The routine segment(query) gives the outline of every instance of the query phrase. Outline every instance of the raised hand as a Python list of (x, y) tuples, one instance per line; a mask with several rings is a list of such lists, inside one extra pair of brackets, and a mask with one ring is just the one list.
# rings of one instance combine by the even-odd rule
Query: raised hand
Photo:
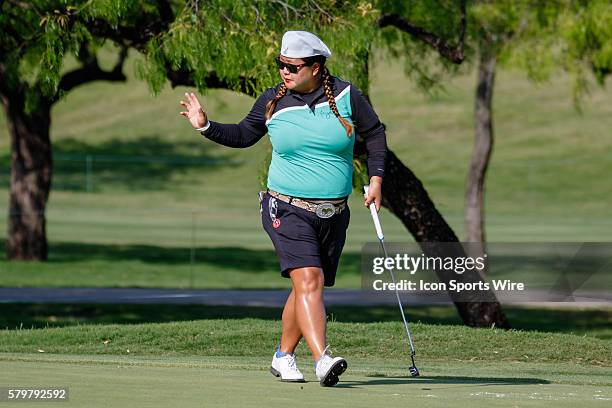
[(193, 127), (197, 129), (205, 126), (208, 121), (207, 116), (195, 94), (193, 93), (185, 93), (186, 101), (181, 100), (180, 104), (188, 110), (184, 111), (181, 111), (180, 114), (188, 119)]

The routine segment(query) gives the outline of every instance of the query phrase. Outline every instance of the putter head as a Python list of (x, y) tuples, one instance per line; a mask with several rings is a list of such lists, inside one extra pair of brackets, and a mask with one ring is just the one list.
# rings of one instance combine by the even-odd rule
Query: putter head
[(412, 365), (409, 369), (410, 373), (412, 377), (417, 377), (420, 375), (419, 371), (416, 366), (414, 359), (415, 354), (413, 349), (411, 356)]
[(414, 365), (410, 367), (409, 370), (412, 377), (418, 377), (420, 375), (419, 371), (415, 365)]

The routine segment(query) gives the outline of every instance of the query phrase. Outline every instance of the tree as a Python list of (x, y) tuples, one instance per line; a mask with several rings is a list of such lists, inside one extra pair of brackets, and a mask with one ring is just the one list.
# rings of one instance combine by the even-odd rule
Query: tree
[[(475, 93), (474, 116), (475, 140), (473, 153), (466, 181), (465, 196), (465, 241), (483, 243), (476, 251), (483, 254), (486, 240), (484, 203), (486, 174), (494, 146), (493, 99), (496, 66), (500, 63), (508, 65), (518, 65), (524, 69), (531, 80), (538, 82), (548, 78), (559, 66), (574, 75), (574, 99), (578, 108), (580, 99), (589, 88), (589, 67), (600, 85), (604, 84), (606, 76), (610, 74), (612, 65), (612, 50), (609, 46), (612, 39), (612, 3), (602, 0), (585, 2), (569, 0), (542, 2), (503, 0), (487, 1), (471, 1), (466, 10), (466, 0), (459, 3), (462, 23), (468, 20), (467, 28), (462, 24), (458, 45), (452, 46), (447, 43), (449, 37), (448, 28), (453, 26), (452, 18), (438, 16), (434, 24), (427, 10), (436, 9), (441, 15), (444, 11), (444, 2), (432, 0), (422, 2), (421, 6), (399, 2), (382, 2), (382, 8), (390, 11), (378, 20), (381, 27), (391, 25), (406, 33), (413, 39), (437, 51), (448, 62), (442, 64), (442, 68), (452, 72), (450, 63), (460, 63), (464, 59), (477, 65), (477, 81)], [(411, 67), (411, 72), (417, 72), (418, 82), (425, 88), (433, 87), (438, 81), (439, 76), (428, 76), (426, 67)], [(413, 52), (414, 46), (403, 43), (403, 52)], [(427, 29), (433, 25), (442, 37), (433, 34)], [(387, 41), (394, 46), (398, 37), (386, 37)], [(463, 45), (465, 35), (465, 54)]]
[[(8, 226), (8, 241), (6, 249), (8, 259), (35, 260), (47, 260), (47, 247), (45, 210), (51, 187), (52, 173), (52, 149), (49, 134), (52, 107), (64, 94), (81, 85), (96, 80), (125, 81), (122, 69), (128, 48), (121, 49), (114, 69), (109, 71), (101, 70), (94, 52), (101, 41), (93, 36), (88, 23), (96, 19), (104, 19), (110, 24), (115, 24), (120, 16), (135, 13), (137, 9), (130, 9), (120, 2), (76, 2), (72, 5), (66, 5), (62, 2), (42, 1), (25, 2), (14, 0), (0, 1), (0, 30), (2, 34), (0, 45), (0, 100), (6, 114), (11, 138), (11, 181)], [(61, 73), (64, 57), (73, 53), (81, 66), (69, 72)]]
[(605, 0), (558, 0), (553, 2), (537, 2), (538, 7), (533, 7), (527, 17), (533, 23), (522, 29), (520, 37), (508, 54), (527, 74), (528, 78), (536, 83), (544, 82), (560, 70), (569, 73), (573, 79), (573, 100), (577, 110), (581, 111), (581, 100), (586, 96), (593, 85), (605, 86), (606, 80), (612, 72), (612, 2)]
[[(465, 38), (467, 26), (466, 1), (463, 0), (451, 7), (444, 7), (434, 1), (424, 1), (417, 4), (411, 4), (381, 1), (382, 14), (378, 21), (379, 28), (394, 27), (407, 34), (406, 38), (398, 35), (395, 31), (383, 30), (381, 38), (397, 56), (408, 55), (407, 73), (415, 78), (417, 83), (425, 90), (435, 86), (440, 80), (440, 73), (429, 75), (426, 67), (421, 66), (419, 62), (424, 60), (414, 55), (425, 56), (431, 49), (442, 57), (439, 63), (443, 71), (454, 71), (465, 59)], [(441, 249), (431, 243), (441, 242), (458, 243), (459, 239), (435, 208), (421, 183), (412, 179), (410, 170), (399, 166), (392, 171), (391, 182), (409, 184), (411, 189), (395, 189), (391, 191), (402, 191), (404, 206), (389, 205), (390, 209), (401, 219), (407, 208), (411, 209), (411, 216), (404, 222), (425, 251), (440, 251)], [(449, 291), (463, 321), (469, 326), (511, 328), (495, 295), (490, 291), (479, 292), (470, 299)], [(453, 256), (464, 257), (467, 251), (473, 252), (473, 246), (464, 249), (459, 244), (446, 248), (452, 248)], [(441, 271), (436, 271), (440, 281), (447, 282), (458, 277)], [(472, 282), (477, 282), (483, 280), (478, 273), (466, 274), (460, 278)], [(415, 224), (413, 218), (422, 218), (421, 225)], [(437, 228), (422, 228), (422, 225), (435, 225)], [(390, 202), (403, 202), (397, 199), (389, 199)], [(432, 17), (430, 10), (437, 10)]]
[[(97, 80), (125, 81), (122, 70), (127, 48), (132, 46), (150, 56), (149, 63), (141, 70), (153, 89), (158, 89), (168, 76), (174, 85), (184, 82), (185, 72), (191, 72), (188, 82), (201, 88), (222, 87), (252, 93), (271, 80), (271, 70), (260, 61), (270, 61), (281, 29), (269, 22), (287, 20), (288, 24), (300, 24), (306, 18), (312, 28), (321, 25), (331, 31), (331, 21), (346, 31), (346, 35), (338, 37), (337, 45), (347, 49), (350, 42), (349, 35), (359, 38), (359, 22), (347, 15), (364, 16), (351, 6), (350, 2), (338, 3), (331, 1), (310, 2), (303, 8), (300, 2), (233, 2), (220, 0), (207, 3), (206, 9), (200, 9), (197, 1), (185, 2), (160, 0), (143, 1), (93, 0), (23, 2), (19, 0), (0, 0), (0, 28), (3, 34), (0, 46), (0, 98), (7, 117), (11, 139), (11, 188), (8, 223), (9, 238), (6, 249), (8, 259), (45, 260), (47, 256), (45, 211), (52, 181), (52, 150), (49, 135), (51, 106), (70, 90), (85, 83)], [(97, 63), (96, 50), (108, 38), (123, 46), (115, 69), (103, 71)], [(61, 73), (65, 57), (74, 54), (81, 67), (71, 72)], [(173, 51), (181, 60), (181, 64), (171, 64)], [(248, 20), (250, 31), (241, 26), (240, 19)], [(160, 50), (162, 32), (165, 34), (163, 47), (177, 47)], [(337, 10), (339, 15), (333, 16), (328, 10)], [(189, 30), (199, 26), (207, 30)], [(164, 60), (157, 60), (166, 52)], [(247, 54), (252, 58), (239, 58)], [(351, 70), (348, 64), (344, 72)]]
[[(24, 179), (35, 179), (34, 183), (23, 183), (23, 188), (12, 190), (12, 202), (29, 204), (11, 206), (11, 213), (19, 217), (34, 213), (41, 215), (20, 227), (21, 233), (11, 229), (10, 258), (42, 259), (46, 258), (46, 239), (44, 235), (44, 212), (51, 179), (51, 145), (48, 139), (49, 116), (43, 121), (33, 122), (35, 113), (44, 104), (50, 105), (73, 87), (92, 79), (119, 79), (122, 57), (113, 72), (103, 74), (95, 62), (95, 47), (104, 39), (110, 39), (125, 48), (132, 47), (144, 53), (147, 58), (139, 73), (156, 92), (169, 79), (172, 85), (196, 86), (201, 90), (220, 87), (254, 95), (277, 81), (275, 70), (270, 68), (277, 49), (277, 41), (285, 30), (293, 28), (306, 29), (319, 32), (336, 52), (330, 63), (332, 71), (348, 78), (356, 78), (360, 87), (367, 89), (367, 57), (376, 26), (375, 21), (377, 10), (367, 3), (340, 2), (333, 0), (314, 2), (285, 1), (231, 2), (219, 0), (206, 3), (206, 8), (200, 8), (198, 2), (174, 3), (159, 0), (145, 3), (97, 1), (78, 2), (57, 9), (51, 1), (28, 4), (17, 1), (3, 2), (2, 30), (11, 33), (11, 40), (2, 46), (2, 77), (9, 85), (2, 90), (8, 105), (24, 89), (28, 89), (22, 110), (29, 115), (23, 120), (29, 124), (37, 123), (38, 128), (28, 132), (26, 140), (34, 141), (25, 154), (19, 154), (20, 143), (13, 144), (13, 158), (17, 176), (26, 168)], [(394, 210), (418, 240), (458, 240), (429, 198), (420, 181), (390, 152), (388, 173), (397, 178), (397, 184), (388, 183), (385, 204)], [(66, 51), (75, 53), (82, 63), (81, 74), (59, 76)], [(29, 82), (20, 75), (19, 65), (32, 60), (37, 51), (44, 56), (39, 71), (33, 70), (35, 82)], [(492, 316), (479, 317), (474, 310), (465, 309), (461, 314), (469, 325), (489, 325)], [(38, 251), (31, 251), (31, 243), (44, 243)], [(70, 86), (69, 77), (82, 79)], [(28, 198), (41, 192), (34, 204)], [(16, 176), (12, 186), (20, 183)], [(11, 126), (14, 118), (9, 115)]]

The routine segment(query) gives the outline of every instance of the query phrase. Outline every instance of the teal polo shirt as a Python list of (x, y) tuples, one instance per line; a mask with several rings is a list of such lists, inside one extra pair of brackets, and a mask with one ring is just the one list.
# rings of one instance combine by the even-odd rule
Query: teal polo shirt
[(361, 92), (351, 84), (336, 77), (332, 77), (332, 91), (340, 114), (354, 125), (354, 134), (349, 138), (343, 126), (331, 110), (322, 85), (311, 93), (304, 94), (288, 90), (278, 102), (270, 119), (266, 119), (266, 106), (280, 90), (282, 83), (267, 89), (258, 97), (248, 115), (239, 124), (225, 124), (211, 121), (207, 130), (201, 132), (205, 137), (222, 145), (235, 148), (246, 148), (256, 144), (265, 134), (269, 135), (273, 150), (267, 183), (269, 188), (291, 196), (309, 198), (338, 198), (350, 195), (352, 188), (353, 155), (356, 133), (364, 140), (368, 158), (368, 176), (384, 176), (387, 146), (384, 128), (374, 110)]
[[(308, 104), (300, 106), (290, 106), (278, 109), (266, 123), (272, 147), (272, 155), (267, 182), (268, 188), (290, 196), (309, 198), (338, 198), (350, 195), (352, 188), (354, 133), (349, 137), (341, 123), (331, 110), (329, 103), (325, 101), (315, 105), (313, 110)], [(339, 113), (351, 123), (352, 113), (350, 99), (351, 86), (347, 86), (335, 99)]]

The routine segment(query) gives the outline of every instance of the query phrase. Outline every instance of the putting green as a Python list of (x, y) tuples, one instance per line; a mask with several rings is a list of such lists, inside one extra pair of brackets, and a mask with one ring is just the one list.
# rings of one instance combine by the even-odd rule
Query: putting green
[[(53, 386), (70, 388), (68, 406), (106, 407), (111, 406), (166, 407), (170, 406), (183, 407), (219, 406), (228, 407), (287, 407), (314, 406), (339, 407), (406, 406), (412, 404), (424, 407), (443, 407), (514, 406), (529, 407), (548, 406), (563, 407), (608, 406), (612, 400), (612, 368), (581, 365), (558, 364), (516, 363), (499, 364), (468, 362), (421, 362), (422, 377), (414, 379), (408, 376), (407, 367), (393, 361), (370, 361), (349, 359), (349, 369), (335, 388), (322, 388), (315, 379), (309, 362), (302, 358), (301, 366), (308, 382), (303, 384), (281, 383), (265, 371), (268, 361), (262, 358), (183, 357), (91, 356), (0, 353), (0, 386)], [(29, 404), (21, 403), (19, 407), (32, 406), (39, 407), (47, 404), (38, 402)]]

